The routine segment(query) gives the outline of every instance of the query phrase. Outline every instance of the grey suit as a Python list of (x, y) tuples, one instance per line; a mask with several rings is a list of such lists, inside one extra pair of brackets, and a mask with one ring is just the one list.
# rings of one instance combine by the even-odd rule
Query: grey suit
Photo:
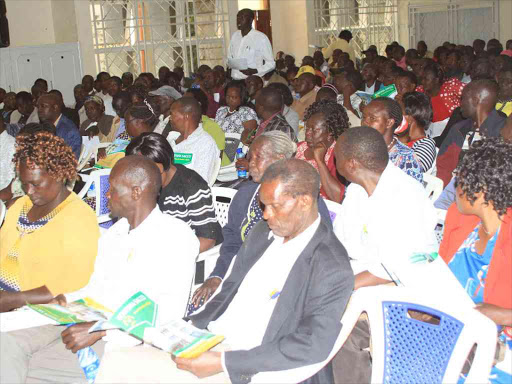
[[(225, 353), (225, 363), (232, 383), (248, 383), (253, 375), (260, 372), (285, 370), (321, 362), (327, 358), (341, 329), (341, 318), (354, 287), (354, 277), (346, 251), (327, 224), (321, 220), (319, 227), (311, 240), (298, 258), (289, 274), (269, 322), (261, 345), (250, 350), (229, 351)], [(195, 326), (203, 329), (222, 315), (231, 302), (247, 273), (265, 252), (274, 239), (269, 239), (270, 229), (265, 221), (261, 221), (252, 230), (235, 258), (234, 265), (231, 273), (223, 283), (221, 291), (205, 306), (204, 310), (190, 317)], [(307, 381), (322, 383), (333, 382), (332, 369), (330, 364)]]

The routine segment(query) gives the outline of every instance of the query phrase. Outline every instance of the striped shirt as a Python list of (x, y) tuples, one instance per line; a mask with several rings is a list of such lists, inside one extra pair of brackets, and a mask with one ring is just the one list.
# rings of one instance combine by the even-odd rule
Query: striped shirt
[(176, 164), (176, 172), (170, 183), (166, 186), (162, 188), (158, 202), (161, 211), (183, 221), (191, 227), (197, 237), (212, 239), (216, 239), (216, 244), (220, 244), (223, 240), (221, 227), (217, 220), (211, 190), (205, 181), (198, 173), (179, 164)]
[(408, 146), (413, 149), (414, 155), (419, 163), (421, 167), (423, 172), (427, 172), (433, 165), (437, 155), (435, 141), (429, 138), (423, 138), (412, 142), (408, 143)]

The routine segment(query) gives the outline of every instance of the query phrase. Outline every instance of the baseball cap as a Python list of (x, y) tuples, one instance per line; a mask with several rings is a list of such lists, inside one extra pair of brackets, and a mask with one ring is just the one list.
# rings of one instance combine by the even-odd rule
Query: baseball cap
[(377, 53), (377, 49), (375, 45), (370, 45), (368, 49), (364, 51), (361, 52), (364, 54), (366, 54), (370, 52), (371, 51)]
[(300, 67), (300, 68), (295, 78), (295, 79), (299, 78), (302, 74), (306, 73), (310, 73), (311, 74), (316, 75), (315, 69), (311, 66), (308, 65)]
[(167, 85), (161, 87), (154, 91), (150, 92), (149, 93), (150, 96), (163, 96), (172, 98), (176, 100), (177, 99), (181, 98), (182, 96), (175, 88)]

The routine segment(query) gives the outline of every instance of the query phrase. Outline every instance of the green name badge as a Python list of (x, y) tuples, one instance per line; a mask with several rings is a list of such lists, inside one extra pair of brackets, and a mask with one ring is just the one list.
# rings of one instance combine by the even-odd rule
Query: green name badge
[(194, 154), (188, 153), (174, 153), (174, 163), (176, 164), (187, 165), (192, 163), (193, 155)]

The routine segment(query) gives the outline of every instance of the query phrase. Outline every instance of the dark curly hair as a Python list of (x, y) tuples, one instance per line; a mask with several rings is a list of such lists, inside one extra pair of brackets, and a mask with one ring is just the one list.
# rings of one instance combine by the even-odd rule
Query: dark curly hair
[(496, 211), (501, 215), (506, 214), (507, 209), (512, 207), (512, 143), (504, 141), (500, 136), (499, 138), (487, 138), (481, 141), (476, 142), (467, 151), (456, 169), (456, 185), (460, 186), (467, 199), (472, 203), (476, 201), (478, 193), (482, 192), (486, 203), (492, 203)]
[(346, 130), (350, 127), (348, 116), (344, 107), (335, 101), (327, 99), (325, 99), (313, 103), (306, 111), (304, 117), (304, 121), (306, 121), (314, 115), (318, 113), (322, 113), (326, 121), (328, 132), (336, 139)]
[(37, 167), (42, 168), (54, 179), (58, 181), (75, 180), (77, 173), (77, 160), (73, 153), (72, 149), (67, 145), (63, 139), (46, 131), (39, 131), (32, 134), (24, 134), (16, 136), (16, 152), (13, 161), (18, 169), (22, 162), (26, 163), (31, 170)]

